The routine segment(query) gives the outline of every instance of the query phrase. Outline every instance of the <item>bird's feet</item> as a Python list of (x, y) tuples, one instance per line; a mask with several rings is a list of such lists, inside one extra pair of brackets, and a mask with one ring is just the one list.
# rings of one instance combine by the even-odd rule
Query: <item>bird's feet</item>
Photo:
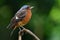
[(24, 34), (24, 27), (20, 27), (19, 30), (19, 34), (22, 35)]

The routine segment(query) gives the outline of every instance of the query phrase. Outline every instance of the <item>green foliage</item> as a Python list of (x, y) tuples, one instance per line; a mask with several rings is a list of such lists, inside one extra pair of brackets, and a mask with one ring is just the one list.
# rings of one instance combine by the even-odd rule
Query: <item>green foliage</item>
[[(18, 34), (18, 29), (14, 31), (16, 32), (13, 33), (13, 34), (12, 38), (10, 38), (9, 34), (10, 36), (10, 31), (11, 31), (13, 30), (6, 29), (7, 25), (9, 24), (9, 22), (14, 15), (17, 11), (18, 9), (19, 11), (20, 7), (26, 4), (36, 7), (33, 9), (32, 10), (32, 17), (30, 21), (27, 25), (23, 26), (29, 29), (35, 33), (41, 40), (60, 40), (60, 31), (59, 33), (60, 29), (60, 0), (0, 0), (0, 40), (17, 40), (18, 39), (18, 35), (17, 32)], [(25, 33), (23, 37), (23, 40), (30, 40), (35, 39), (30, 35)]]
[(60, 9), (55, 7), (53, 7), (50, 13), (51, 18), (55, 21), (60, 23)]

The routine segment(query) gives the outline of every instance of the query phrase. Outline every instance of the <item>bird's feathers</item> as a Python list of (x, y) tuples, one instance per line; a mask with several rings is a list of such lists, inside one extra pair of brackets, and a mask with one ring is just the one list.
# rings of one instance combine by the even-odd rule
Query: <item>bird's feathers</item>
[(23, 5), (20, 10), (26, 9), (27, 8), (31, 6), (27, 5)]
[[(21, 12), (18, 11), (13, 18), (11, 19), (10, 23), (7, 28), (11, 28), (16, 25), (18, 22), (22, 21), (26, 15), (26, 11), (21, 11)], [(16, 16), (18, 19), (16, 19)], [(18, 12), (20, 12), (18, 13)]]

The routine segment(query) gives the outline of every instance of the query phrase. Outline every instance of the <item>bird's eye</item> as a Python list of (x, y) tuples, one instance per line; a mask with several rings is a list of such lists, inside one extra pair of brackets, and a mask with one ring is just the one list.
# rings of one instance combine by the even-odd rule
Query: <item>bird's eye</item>
[(29, 7), (26, 7), (27, 10)]

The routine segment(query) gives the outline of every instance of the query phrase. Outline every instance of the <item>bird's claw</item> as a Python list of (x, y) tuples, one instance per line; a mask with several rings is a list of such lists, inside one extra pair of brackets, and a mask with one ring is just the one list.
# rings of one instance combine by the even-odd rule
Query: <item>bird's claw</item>
[(19, 29), (19, 34), (22, 35), (24, 34), (24, 29), (25, 28), (21, 27)]

